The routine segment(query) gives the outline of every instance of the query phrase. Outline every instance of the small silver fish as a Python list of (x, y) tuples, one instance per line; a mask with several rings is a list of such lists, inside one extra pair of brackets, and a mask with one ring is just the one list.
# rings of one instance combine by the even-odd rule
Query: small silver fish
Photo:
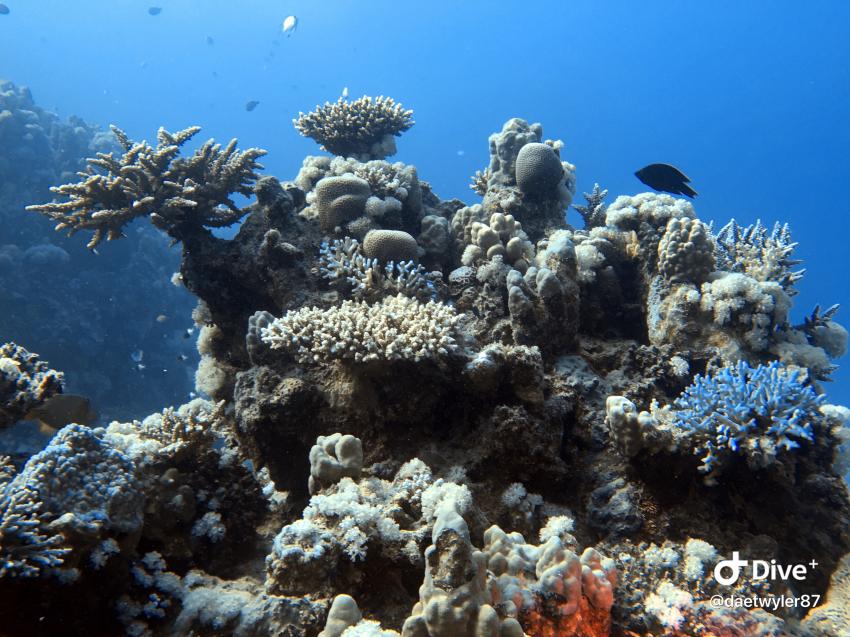
[(349, 95), (349, 90), (347, 86), (343, 87), (341, 95), (344, 99), (347, 99)]

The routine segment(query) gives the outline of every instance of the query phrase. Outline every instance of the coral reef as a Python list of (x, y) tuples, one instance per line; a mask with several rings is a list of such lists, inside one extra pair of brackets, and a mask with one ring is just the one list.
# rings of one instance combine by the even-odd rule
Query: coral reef
[[(842, 559), (850, 550), (850, 499), (840, 473), (847, 463), (847, 408), (828, 404), (819, 385), (847, 344), (835, 310), (815, 310), (801, 326), (789, 322), (794, 281), (788, 231), (727, 231), (715, 238), (688, 201), (649, 192), (619, 197), (606, 209), (598, 186), (579, 210), (586, 227), (576, 230), (566, 217), (575, 189), (575, 168), (562, 159), (563, 144), (542, 139), (542, 126), (513, 118), (490, 138), (490, 166), (476, 181), (481, 203), (441, 200), (411, 166), (380, 161), (378, 147), (409, 124), (409, 114), (389, 101), (340, 102), (301, 118), (301, 127), (342, 158), (307, 158), (294, 182), (255, 177), (244, 163), (239, 187), (252, 183), (256, 201), (232, 214), (244, 220), (232, 240), (217, 238), (204, 227), (216, 196), (180, 210), (168, 232), (182, 243), (181, 281), (199, 300), (194, 316), (202, 360), (196, 380), (210, 397), (100, 430), (70, 425), (16, 477), (2, 464), (2, 525), (14, 539), (15, 571), (0, 576), (0, 594), (18, 614), (0, 609), (0, 620), (22, 633), (49, 609), (48, 628), (79, 598), (105, 634), (276, 634), (303, 636), (503, 637), (710, 634), (830, 634), (843, 599)], [(714, 566), (736, 554), (783, 565), (817, 563), (804, 579), (714, 581)], [(806, 621), (790, 609), (713, 608), (712, 595), (824, 596), (835, 573), (830, 599)], [(43, 490), (59, 465), (77, 473), (68, 492)]]

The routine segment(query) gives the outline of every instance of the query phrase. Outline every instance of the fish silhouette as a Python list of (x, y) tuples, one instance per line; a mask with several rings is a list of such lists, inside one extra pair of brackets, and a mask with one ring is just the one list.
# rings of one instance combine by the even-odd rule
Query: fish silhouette
[(6, 15), (10, 13), (10, 10), (7, 5), (0, 3), (0, 15)]
[(97, 420), (97, 414), (93, 409), (88, 398), (73, 394), (56, 394), (40, 405), (32, 409), (25, 415), (25, 419), (39, 422), (42, 431), (47, 431), (59, 429), (70, 423), (75, 423), (90, 426)]
[(259, 101), (255, 100), (251, 100), (247, 102), (245, 106), (245, 110), (249, 112), (254, 110), (259, 104)]
[(657, 191), (667, 192), (673, 194), (680, 194), (692, 198), (697, 196), (697, 192), (689, 185), (690, 179), (678, 169), (670, 164), (662, 163), (655, 163), (646, 166), (635, 172), (635, 176), (643, 183)]
[(151, 16), (155, 16), (160, 14), (162, 11), (162, 7), (152, 6), (148, 8), (148, 12)]

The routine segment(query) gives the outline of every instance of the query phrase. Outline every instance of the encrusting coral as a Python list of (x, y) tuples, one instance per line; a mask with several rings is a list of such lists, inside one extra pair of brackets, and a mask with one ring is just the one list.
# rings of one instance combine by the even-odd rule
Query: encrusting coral
[[(339, 102), (302, 117), (300, 126), (340, 157), (309, 157), (292, 183), (265, 176), (252, 186), (257, 201), (231, 215), (245, 218), (233, 240), (218, 239), (203, 228), (213, 198), (176, 210), (169, 232), (183, 243), (182, 281), (198, 298), (199, 389), (213, 397), (102, 430), (68, 426), (56, 440), (87, 450), (78, 457), (48, 449), (18, 476), (0, 466), (5, 527), (21, 548), (0, 589), (21, 616), (0, 619), (18, 629), (44, 615), (29, 593), (8, 584), (19, 571), (59, 612), (81, 598), (104, 619), (104, 633), (159, 634), (284, 634), (296, 636), (513, 637), (695, 634), (700, 625), (721, 634), (806, 634), (798, 615), (783, 609), (711, 609), (713, 594), (821, 595), (850, 545), (850, 500), (839, 473), (847, 466), (848, 410), (826, 402), (819, 384), (846, 348), (847, 336), (831, 307), (793, 325), (789, 318), (796, 273), (787, 229), (725, 230), (715, 237), (688, 201), (653, 192), (619, 197), (607, 208), (600, 187), (588, 195), (580, 230), (567, 215), (575, 189), (575, 167), (563, 160), (564, 144), (543, 139), (542, 126), (513, 118), (490, 137), (490, 166), (476, 181), (480, 203), (441, 200), (410, 165), (382, 162), (386, 141), (409, 125), (410, 114), (391, 102)], [(819, 562), (805, 580), (712, 584), (713, 565), (733, 553), (790, 564)], [(90, 498), (17, 489), (33, 475), (51, 485), (57, 453)], [(107, 494), (91, 485), (87, 462), (122, 488)], [(237, 170), (246, 189), (255, 177), (245, 163)], [(125, 501), (121, 516), (93, 515)], [(74, 517), (55, 524), (64, 501)], [(833, 617), (838, 591), (820, 615)], [(97, 589), (107, 575), (115, 589)]]

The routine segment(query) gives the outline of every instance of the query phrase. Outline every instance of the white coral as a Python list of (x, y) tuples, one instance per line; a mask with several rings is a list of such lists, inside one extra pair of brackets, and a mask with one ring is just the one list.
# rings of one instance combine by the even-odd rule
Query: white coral
[(260, 330), (261, 338), (271, 349), (292, 351), (301, 363), (326, 362), (342, 359), (363, 362), (382, 360), (406, 360), (419, 361), (444, 356), (458, 348), (454, 336), (460, 317), (452, 307), (435, 301), (424, 303), (399, 294), (372, 305), (363, 302), (345, 301), (339, 306), (324, 310), (314, 307), (291, 311)]

